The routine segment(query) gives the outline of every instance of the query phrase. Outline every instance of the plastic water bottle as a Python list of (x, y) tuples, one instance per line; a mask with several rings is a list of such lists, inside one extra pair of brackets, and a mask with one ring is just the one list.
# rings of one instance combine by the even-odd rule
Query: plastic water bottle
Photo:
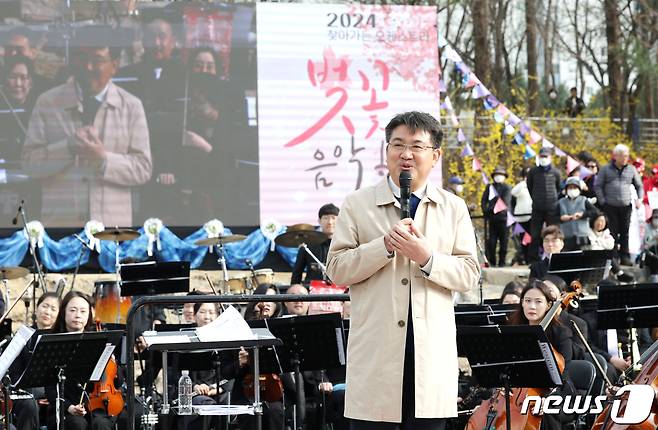
[(179, 380), (178, 385), (178, 403), (179, 407), (178, 412), (179, 415), (192, 415), (192, 393), (193, 387), (191, 378), (189, 376), (189, 370), (182, 370), (182, 374)]

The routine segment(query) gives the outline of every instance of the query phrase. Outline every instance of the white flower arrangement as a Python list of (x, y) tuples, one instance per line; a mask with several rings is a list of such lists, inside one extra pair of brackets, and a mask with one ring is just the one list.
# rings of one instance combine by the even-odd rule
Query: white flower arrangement
[(147, 252), (148, 256), (153, 256), (153, 245), (155, 244), (158, 251), (161, 251), (160, 232), (163, 228), (163, 224), (161, 220), (157, 218), (148, 218), (144, 223), (143, 227), (146, 235), (148, 239), (147, 248)]
[[(203, 227), (206, 232), (208, 238), (213, 238), (218, 237), (223, 234), (224, 230), (224, 224), (220, 220), (216, 219), (212, 219), (205, 223)], [(208, 252), (213, 254), (213, 246), (208, 246)]]
[(282, 225), (275, 220), (269, 219), (262, 223), (260, 227), (262, 233), (270, 242), (270, 251), (274, 251), (276, 245), (274, 239), (281, 233)]
[(84, 231), (85, 235), (89, 241), (89, 246), (93, 249), (91, 250), (95, 250), (100, 254), (101, 252), (101, 247), (100, 240), (93, 236), (97, 233), (105, 230), (105, 226), (102, 222), (95, 220), (90, 220), (85, 224)]
[(27, 223), (24, 228), (24, 233), (27, 240), (29, 240), (31, 249), (32, 249), (36, 246), (40, 248), (44, 246), (43, 238), (45, 230), (43, 224), (39, 221), (34, 220)]

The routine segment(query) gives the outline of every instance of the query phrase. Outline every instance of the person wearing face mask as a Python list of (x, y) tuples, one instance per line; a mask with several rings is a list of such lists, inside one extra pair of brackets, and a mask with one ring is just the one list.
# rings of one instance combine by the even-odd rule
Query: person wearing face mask
[(461, 177), (457, 176), (450, 176), (448, 183), (448, 187), (445, 189), (453, 194), (461, 197), (463, 193), (464, 189), (464, 181)]
[(565, 251), (571, 251), (578, 250), (588, 243), (588, 236), (589, 228), (587, 219), (596, 213), (596, 209), (585, 197), (581, 195), (581, 182), (580, 178), (575, 176), (567, 179), (565, 187), (566, 191), (566, 197), (560, 199), (558, 203), (560, 213), (561, 229), (565, 237)]
[(540, 235), (544, 224), (549, 225), (559, 224), (558, 200), (560, 192), (560, 188), (561, 176), (558, 170), (551, 165), (551, 152), (549, 148), (545, 147), (540, 149), (537, 162), (538, 166), (534, 167), (530, 170), (526, 179), (528, 190), (532, 199), (532, 207), (530, 227), (530, 232), (532, 239), (528, 252), (528, 262), (533, 262), (539, 260), (539, 248), (541, 241)]
[(512, 264), (526, 264), (528, 260), (528, 244), (524, 244), (522, 239), (526, 232), (530, 231), (530, 223), (532, 207), (532, 199), (528, 190), (526, 179), (530, 168), (524, 167), (519, 172), (520, 181), (511, 189), (512, 203), (512, 208), (513, 214), (516, 220), (522, 227), (525, 232), (521, 232), (521, 234), (513, 237), (517, 250), (513, 260)]
[[(505, 184), (507, 173), (503, 167), (499, 166), (493, 172), (493, 184), (488, 184), (485, 189), (481, 199), (481, 206), (483, 214), (488, 226), (488, 235), (486, 239), (486, 256), (492, 266), (504, 266), (507, 252), (507, 245), (509, 238), (509, 229), (507, 225), (507, 208), (511, 207), (511, 189), (509, 185)], [(496, 248), (498, 242), (499, 246), (498, 260), (496, 260)], [(501, 205), (501, 199), (505, 206)]]

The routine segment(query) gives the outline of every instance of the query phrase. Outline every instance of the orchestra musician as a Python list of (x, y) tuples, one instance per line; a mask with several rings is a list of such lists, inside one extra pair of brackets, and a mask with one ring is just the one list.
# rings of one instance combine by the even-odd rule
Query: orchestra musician
[[(351, 307), (351, 323), (347, 357), (345, 416), (351, 419), (353, 430), (388, 429), (443, 429), (447, 418), (457, 415), (458, 368), (453, 301), (453, 292), (467, 292), (476, 285), (480, 274), (474, 233), (467, 206), (462, 199), (429, 182), (430, 172), (440, 159), (442, 134), (438, 121), (427, 113), (407, 112), (394, 117), (385, 128), (388, 176), (374, 186), (364, 187), (347, 196), (340, 211), (329, 251), (327, 268), (329, 279), (340, 285), (350, 285)], [(402, 219), (398, 198), (401, 194), (399, 175), (404, 171), (411, 175), (410, 217)]]
[[(64, 392), (59, 394), (62, 399), (63, 422), (65, 430), (85, 430), (90, 427), (96, 430), (110, 430), (114, 428), (116, 417), (109, 416), (105, 410), (99, 409), (89, 412), (85, 406), (85, 402), (80, 400), (83, 395), (82, 381), (75, 381), (67, 379), (64, 385)], [(87, 295), (73, 290), (66, 294), (62, 301), (60, 309), (52, 331), (54, 333), (80, 333), (86, 331), (95, 331), (91, 302)], [(57, 387), (48, 385), (46, 392), (51, 411), (48, 418), (49, 427), (54, 427), (56, 421), (55, 412), (55, 406), (57, 398)], [(91, 426), (88, 421), (91, 420)]]
[[(235, 378), (240, 368), (247, 367), (249, 354), (242, 348), (237, 354), (233, 351), (225, 351), (220, 353), (220, 375), (217, 375), (216, 370), (190, 370), (189, 375), (193, 384), (193, 394), (192, 405), (228, 404), (228, 393), (233, 385), (231, 380)], [(219, 314), (216, 303), (194, 303), (194, 310), (196, 327), (203, 327), (215, 320)], [(187, 416), (182, 419), (181, 427), (185, 429), (209, 428), (209, 417)], [(184, 361), (178, 356), (178, 361), (175, 367), (185, 369)], [(227, 381), (223, 385), (220, 381)]]
[[(17, 381), (26, 369), (31, 357), (38, 334), (50, 330), (54, 324), (59, 311), (61, 301), (58, 295), (54, 292), (46, 292), (39, 297), (36, 304), (36, 317), (35, 324), (31, 327), (39, 330), (28, 342), (19, 355), (12, 364), (9, 370), (9, 374), (13, 382)], [(36, 387), (28, 390), (33, 398), (14, 400), (12, 409), (13, 423), (17, 430), (35, 430), (39, 428), (39, 412), (38, 403), (44, 403), (46, 396), (44, 387)]]
[[(277, 401), (263, 401), (262, 429), (267, 430), (278, 430), (283, 428), (286, 412), (284, 405), (291, 411), (296, 397), (294, 375), (287, 373), (282, 374), (273, 374), (268, 376), (268, 384), (261, 381), (261, 385), (272, 392), (277, 392), (276, 396), (266, 393), (261, 387), (261, 399), (268, 397), (278, 397)], [(245, 320), (265, 320), (278, 317), (283, 313), (281, 303), (269, 302), (260, 302), (255, 304), (250, 304), (245, 311)], [(249, 404), (253, 402), (253, 398), (248, 398), (245, 387), (248, 383), (249, 374), (252, 367), (250, 362), (248, 366), (240, 368), (240, 373), (236, 379), (232, 394), (233, 404)], [(239, 415), (238, 420), (238, 427), (242, 430), (256, 430), (256, 421), (253, 415)], [(261, 284), (254, 290), (253, 294), (278, 295), (278, 288), (273, 284)]]
[[(542, 280), (532, 280), (524, 288), (521, 293), (521, 300), (515, 312), (510, 316), (509, 324), (516, 325), (540, 325), (549, 310), (558, 299), (551, 290)], [(566, 366), (573, 358), (573, 332), (568, 326), (562, 324), (556, 316), (548, 326), (545, 331), (548, 339), (552, 346), (564, 359)], [(571, 419), (569, 417), (550, 415), (544, 415), (542, 419), (542, 429), (562, 429), (562, 422)], [(563, 378), (562, 395), (575, 394), (574, 386)]]
[[(319, 245), (308, 245), (309, 249), (321, 262), (326, 263), (327, 255), (333, 234), (335, 230), (336, 222), (339, 212), (339, 208), (332, 203), (327, 203), (320, 208), (318, 214), (318, 221), (321, 227), (322, 232), (326, 234), (328, 238)], [(304, 284), (308, 285), (311, 280), (323, 280), (324, 278), (322, 271), (314, 260), (303, 248), (299, 248), (294, 268), (293, 269), (290, 284), (298, 284), (302, 283), (302, 277), (305, 271)]]

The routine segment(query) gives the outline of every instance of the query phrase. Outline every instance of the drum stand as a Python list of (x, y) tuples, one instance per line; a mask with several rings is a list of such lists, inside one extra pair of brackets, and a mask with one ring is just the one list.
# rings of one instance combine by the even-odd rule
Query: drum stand
[(115, 240), (115, 263), (116, 283), (118, 291), (116, 322), (117, 324), (120, 323), (121, 315), (121, 272), (120, 274), (121, 267), (119, 259), (120, 252), (119, 247), (120, 242), (117, 240)]
[(331, 284), (332, 282), (328, 276), (326, 270), (326, 265), (321, 262), (312, 252), (305, 243), (300, 243), (299, 247), (304, 249), (311, 258), (317, 263), (321, 270), (323, 275), (323, 279)]
[(10, 300), (9, 291), (8, 280), (4, 274), (3, 273), (2, 279), (2, 283), (4, 287), (4, 297), (5, 307), (9, 306)]
[(228, 273), (226, 262), (225, 251), (223, 242), (220, 237), (219, 242), (215, 246), (217, 250), (218, 258), (218, 262), (221, 268), (223, 277), (223, 285), (224, 289), (223, 293), (227, 292), (229, 278)]

